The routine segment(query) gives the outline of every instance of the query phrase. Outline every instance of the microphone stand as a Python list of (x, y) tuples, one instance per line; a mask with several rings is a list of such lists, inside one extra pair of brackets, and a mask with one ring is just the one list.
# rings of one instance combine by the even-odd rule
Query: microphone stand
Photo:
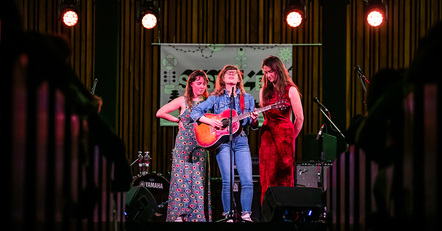
[(229, 133), (230, 153), (230, 204), (230, 210), (226, 218), (222, 219), (216, 222), (226, 221), (232, 218), (233, 222), (237, 222), (236, 217), (237, 217), (235, 211), (234, 207), (235, 203), (234, 202), (233, 189), (234, 181), (233, 164), (234, 160), (233, 155), (233, 136), (232, 132), (233, 122), (233, 111), (235, 107), (234, 102), (234, 87), (232, 87), (232, 89), (230, 99), (230, 107), (229, 128)]
[(362, 72), (359, 66), (357, 66), (356, 65), (355, 70), (357, 70), (358, 74), (358, 79), (359, 79), (362, 86), (364, 92), (368, 91), (367, 90), (365, 84), (366, 81), (369, 85), (370, 83), (366, 78), (364, 74)]
[(325, 161), (324, 153), (323, 148), (323, 140), (324, 134), (323, 136), (323, 131), (325, 124), (322, 124), (322, 125), (317, 135), (316, 139), (318, 142), (318, 148), (320, 161), (321, 167), (319, 171), (318, 177), (318, 181), (317, 186), (323, 190), (321, 191), (324, 191), (323, 178), (323, 165)]
[[(323, 175), (325, 159), (323, 150), (322, 145), (323, 139), (323, 135), (322, 134), (320, 135), (321, 143), (318, 145), (321, 145), (321, 147), (320, 152), (321, 150), (320, 156), (321, 160), (320, 175), (319, 179), (320, 181), (318, 184), (323, 191), (324, 191), (323, 179)], [(345, 136), (333, 122), (329, 116), (328, 116), (324, 110), (323, 106), (320, 106), (319, 109), (324, 116), (326, 117), (329, 122), (338, 133), (346, 140)]]
[(365, 84), (365, 82), (369, 84), (370, 84), (370, 83), (362, 72), (360, 67), (358, 64), (354, 69), (356, 70), (358, 74), (358, 78), (360, 81), (360, 83), (364, 92), (363, 99), (363, 104), (366, 105), (366, 94), (367, 90)]
[(327, 119), (336, 131), (345, 139), (346, 139), (344, 135), (339, 129), (328, 116), (324, 111), (323, 108), (319, 107), (321, 108), (319, 108), (321, 112)]

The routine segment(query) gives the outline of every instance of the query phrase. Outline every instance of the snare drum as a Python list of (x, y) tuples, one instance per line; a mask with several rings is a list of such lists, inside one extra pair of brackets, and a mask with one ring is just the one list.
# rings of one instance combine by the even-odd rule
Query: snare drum
[(147, 188), (154, 197), (156, 202), (158, 206), (158, 210), (155, 214), (156, 217), (163, 218), (158, 220), (165, 220), (167, 208), (167, 204), (169, 191), (169, 187), (170, 185), (168, 180), (160, 174), (148, 174), (143, 176), (138, 176), (134, 178), (132, 186), (136, 186), (143, 187)]

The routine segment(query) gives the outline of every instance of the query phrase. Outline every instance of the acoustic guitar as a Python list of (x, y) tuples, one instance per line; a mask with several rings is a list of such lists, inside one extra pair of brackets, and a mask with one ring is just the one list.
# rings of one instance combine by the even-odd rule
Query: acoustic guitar
[[(207, 118), (219, 120), (223, 123), (223, 127), (218, 129), (207, 124), (203, 123), (194, 123), (194, 131), (197, 142), (200, 146), (206, 149), (212, 150), (217, 148), (224, 142), (229, 138), (230, 111), (232, 110), (232, 133), (235, 137), (241, 133), (242, 129), (239, 121), (251, 116), (252, 112), (245, 113), (240, 115), (238, 115), (236, 111), (231, 109), (227, 109), (222, 112), (218, 114), (214, 114), (208, 113), (204, 114)], [(273, 109), (285, 109), (287, 106), (285, 101), (282, 101), (257, 109), (256, 112), (261, 113), (268, 110)]]

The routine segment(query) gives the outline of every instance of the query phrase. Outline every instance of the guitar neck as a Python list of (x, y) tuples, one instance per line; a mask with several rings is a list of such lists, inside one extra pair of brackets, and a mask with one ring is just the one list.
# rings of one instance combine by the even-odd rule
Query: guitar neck
[[(236, 122), (249, 117), (251, 116), (252, 112), (247, 112), (249, 113), (246, 113), (233, 117), (233, 122)], [(261, 113), (272, 108), (273, 105), (269, 105), (261, 108), (256, 109), (257, 114), (258, 113)]]

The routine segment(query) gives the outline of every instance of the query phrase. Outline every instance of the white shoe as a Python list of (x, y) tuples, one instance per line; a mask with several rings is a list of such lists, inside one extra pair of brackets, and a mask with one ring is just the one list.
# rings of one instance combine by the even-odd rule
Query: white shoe
[(183, 217), (179, 216), (175, 219), (175, 222), (183, 222), (182, 218)]
[(249, 212), (244, 212), (246, 213), (242, 213), (241, 217), (243, 221), (252, 222), (253, 222), (251, 218), (251, 213)]

